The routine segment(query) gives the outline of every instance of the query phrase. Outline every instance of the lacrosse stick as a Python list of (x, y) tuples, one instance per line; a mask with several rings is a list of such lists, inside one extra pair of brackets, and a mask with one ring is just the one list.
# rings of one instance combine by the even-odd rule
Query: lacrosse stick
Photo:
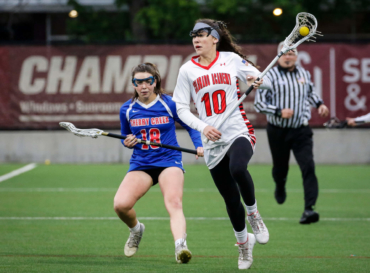
[[(297, 14), (296, 19), (296, 25), (290, 35), (285, 39), (284, 44), (280, 52), (254, 82), (258, 81), (263, 78), (268, 71), (272, 68), (280, 57), (287, 52), (296, 48), (305, 41), (315, 42), (316, 37), (314, 35), (322, 36), (320, 31), (316, 31), (318, 24), (316, 18), (311, 14), (302, 12)], [(214, 126), (217, 130), (242, 102), (249, 94), (254, 88), (253, 83), (242, 96), (234, 104), (230, 105), (225, 113), (221, 119), (217, 121)], [(302, 36), (300, 33), (301, 28), (305, 28), (309, 31), (306, 36)], [(205, 138), (202, 142), (208, 143), (209, 139)]]
[[(72, 123), (66, 122), (60, 122), (59, 125), (75, 135), (81, 137), (87, 137), (98, 138), (98, 136), (106, 136), (114, 138), (122, 139), (126, 139), (127, 137), (123, 135), (113, 134), (114, 133), (105, 132), (99, 129), (80, 129), (75, 127)], [(168, 145), (160, 143), (152, 142), (148, 140), (137, 139), (139, 143), (148, 145), (157, 146), (168, 149), (176, 150), (180, 151), (197, 155), (197, 151), (195, 150), (188, 149), (170, 145)]]
[[(338, 129), (350, 127), (347, 122), (347, 120), (342, 120), (342, 121), (335, 117), (332, 117), (331, 119), (323, 124), (324, 126), (325, 127), (329, 129), (337, 128)], [(356, 125), (364, 124), (366, 122), (362, 121), (355, 121)]]

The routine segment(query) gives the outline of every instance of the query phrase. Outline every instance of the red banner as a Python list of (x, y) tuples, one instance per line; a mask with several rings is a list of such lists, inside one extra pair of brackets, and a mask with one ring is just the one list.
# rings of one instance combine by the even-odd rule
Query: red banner
[[(134, 91), (130, 81), (132, 68), (140, 63), (151, 62), (157, 65), (163, 80), (163, 85), (168, 93), (173, 93), (179, 69), (194, 53), (192, 46), (166, 45), (136, 45), (131, 46), (90, 46), (26, 47), (20, 46), (0, 47), (0, 129), (48, 129), (59, 128), (58, 122), (63, 121), (73, 122), (77, 127), (119, 128), (119, 107), (132, 96)], [(329, 108), (332, 116), (336, 116), (341, 119), (363, 115), (370, 111), (370, 95), (368, 91), (370, 84), (370, 45), (320, 44), (304, 44), (299, 47), (298, 62), (311, 73), (317, 91)], [(262, 71), (276, 55), (277, 45), (244, 45), (243, 48)], [(250, 120), (255, 127), (266, 126), (266, 116), (255, 113), (253, 105), (254, 95), (252, 92), (243, 104)], [(313, 109), (310, 124), (314, 126), (321, 126), (326, 120), (319, 117), (317, 111)], [(242, 92), (247, 87), (242, 85)]]

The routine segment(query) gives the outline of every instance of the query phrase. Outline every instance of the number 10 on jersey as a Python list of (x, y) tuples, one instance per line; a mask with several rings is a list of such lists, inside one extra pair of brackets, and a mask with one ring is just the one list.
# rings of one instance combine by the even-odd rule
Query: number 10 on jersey
[(207, 116), (212, 116), (213, 112), (212, 111), (212, 104), (213, 106), (213, 110), (215, 114), (221, 114), (225, 111), (226, 107), (226, 92), (223, 90), (218, 90), (212, 93), (212, 101), (210, 95), (208, 92), (204, 94), (200, 102), (204, 102)]

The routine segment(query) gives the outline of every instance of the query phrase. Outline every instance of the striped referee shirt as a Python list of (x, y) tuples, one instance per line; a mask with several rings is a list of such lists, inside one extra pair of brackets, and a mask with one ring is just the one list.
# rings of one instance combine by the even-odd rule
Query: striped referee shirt
[[(289, 71), (279, 66), (277, 66), (269, 70), (265, 76), (270, 79), (273, 90), (259, 89), (256, 92), (254, 105), (257, 112), (263, 113), (267, 115), (267, 121), (271, 124), (279, 127), (288, 128), (297, 128), (303, 125), (307, 125), (311, 117), (310, 105), (317, 108), (323, 103), (322, 99), (315, 93), (314, 88), (309, 71), (297, 65), (293, 71)], [(293, 115), (290, 119), (280, 118), (281, 110), (286, 108), (293, 109)]]

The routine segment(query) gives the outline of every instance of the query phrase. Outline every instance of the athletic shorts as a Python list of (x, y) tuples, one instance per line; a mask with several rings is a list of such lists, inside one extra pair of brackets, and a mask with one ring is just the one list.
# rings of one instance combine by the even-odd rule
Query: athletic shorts
[(253, 152), (255, 148), (255, 146), (253, 142), (252, 142), (249, 134), (245, 133), (237, 136), (228, 143), (224, 145), (220, 145), (215, 147), (211, 149), (205, 149), (204, 152), (204, 158), (208, 168), (212, 169), (219, 164), (218, 163), (222, 160), (229, 149), (230, 147), (236, 139), (240, 137), (244, 137), (248, 139), (252, 146)]
[(146, 173), (152, 178), (153, 184), (152, 186), (156, 185), (159, 181), (158, 179), (160, 174), (161, 174), (163, 170), (164, 170), (169, 167), (159, 167), (155, 168), (142, 170), (133, 170), (136, 171), (142, 171)]
[(144, 170), (140, 170), (146, 173), (152, 178), (153, 184), (152, 186), (156, 185), (159, 181), (158, 179), (160, 174), (163, 173), (161, 172), (167, 168), (168, 167), (160, 167), (151, 169)]

